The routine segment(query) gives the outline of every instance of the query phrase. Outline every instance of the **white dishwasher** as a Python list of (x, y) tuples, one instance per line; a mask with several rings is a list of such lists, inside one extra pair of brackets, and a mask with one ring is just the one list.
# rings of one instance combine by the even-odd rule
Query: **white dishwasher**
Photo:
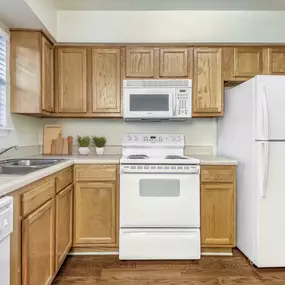
[(13, 197), (4, 197), (0, 199), (0, 285), (10, 285), (10, 235), (13, 230)]

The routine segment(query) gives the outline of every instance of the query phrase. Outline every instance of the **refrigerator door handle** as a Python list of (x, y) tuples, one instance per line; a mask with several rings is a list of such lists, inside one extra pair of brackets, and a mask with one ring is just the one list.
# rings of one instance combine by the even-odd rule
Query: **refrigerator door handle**
[(265, 140), (267, 140), (269, 135), (269, 124), (268, 119), (269, 121), (268, 114), (268, 109), (266, 95), (267, 97), (266, 86), (263, 86), (262, 89), (263, 89), (262, 96), (262, 105), (263, 123), (263, 135)]
[(264, 198), (266, 197), (266, 190), (268, 174), (268, 170), (269, 152), (269, 147), (268, 142), (262, 142), (263, 148), (263, 167), (263, 175), (262, 182), (261, 197)]

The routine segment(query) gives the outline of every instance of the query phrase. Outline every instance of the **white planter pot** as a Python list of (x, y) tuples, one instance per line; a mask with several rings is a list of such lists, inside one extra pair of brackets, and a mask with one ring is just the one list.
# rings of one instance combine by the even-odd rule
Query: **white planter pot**
[(90, 150), (89, 149), (88, 147), (80, 147), (79, 149), (79, 153), (82, 155), (88, 155)]
[(97, 155), (103, 155), (104, 151), (104, 147), (100, 148), (96, 147), (96, 151)]

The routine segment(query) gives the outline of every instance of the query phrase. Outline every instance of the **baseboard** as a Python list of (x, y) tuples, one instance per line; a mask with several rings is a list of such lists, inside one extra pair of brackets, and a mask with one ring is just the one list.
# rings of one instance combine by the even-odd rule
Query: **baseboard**
[(205, 247), (201, 249), (201, 255), (206, 256), (233, 256), (233, 253), (232, 248), (228, 248), (210, 247)]

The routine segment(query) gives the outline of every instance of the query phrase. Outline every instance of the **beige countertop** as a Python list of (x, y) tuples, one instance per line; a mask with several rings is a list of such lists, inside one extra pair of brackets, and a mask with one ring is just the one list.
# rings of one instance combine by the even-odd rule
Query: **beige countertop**
[[(8, 194), (16, 190), (40, 179), (50, 175), (63, 169), (69, 166), (76, 164), (118, 164), (121, 156), (120, 154), (115, 155), (111, 155), (107, 154), (102, 156), (92, 155), (85, 156), (81, 155), (62, 156), (58, 156), (38, 155), (32, 157), (34, 158), (48, 158), (57, 159), (55, 158), (66, 159), (62, 162), (53, 166), (24, 175), (0, 175), (0, 197)], [(237, 165), (237, 161), (227, 158), (218, 156), (202, 155), (189, 155), (192, 157), (196, 158), (200, 160), (201, 165)]]
[(121, 155), (105, 155), (99, 156), (95, 155), (81, 156), (83, 155), (60, 156), (35, 155), (37, 156), (32, 156), (32, 158), (46, 158), (56, 159), (54, 158), (67, 159), (60, 163), (37, 171), (24, 175), (12, 175), (0, 174), (0, 197), (1, 197), (10, 193), (33, 182), (50, 175), (63, 169), (69, 166), (76, 164), (118, 164), (120, 159)]
[(200, 164), (203, 165), (237, 165), (238, 163), (237, 161), (229, 158), (219, 156), (203, 155), (190, 155), (190, 157), (196, 158), (200, 160)]

